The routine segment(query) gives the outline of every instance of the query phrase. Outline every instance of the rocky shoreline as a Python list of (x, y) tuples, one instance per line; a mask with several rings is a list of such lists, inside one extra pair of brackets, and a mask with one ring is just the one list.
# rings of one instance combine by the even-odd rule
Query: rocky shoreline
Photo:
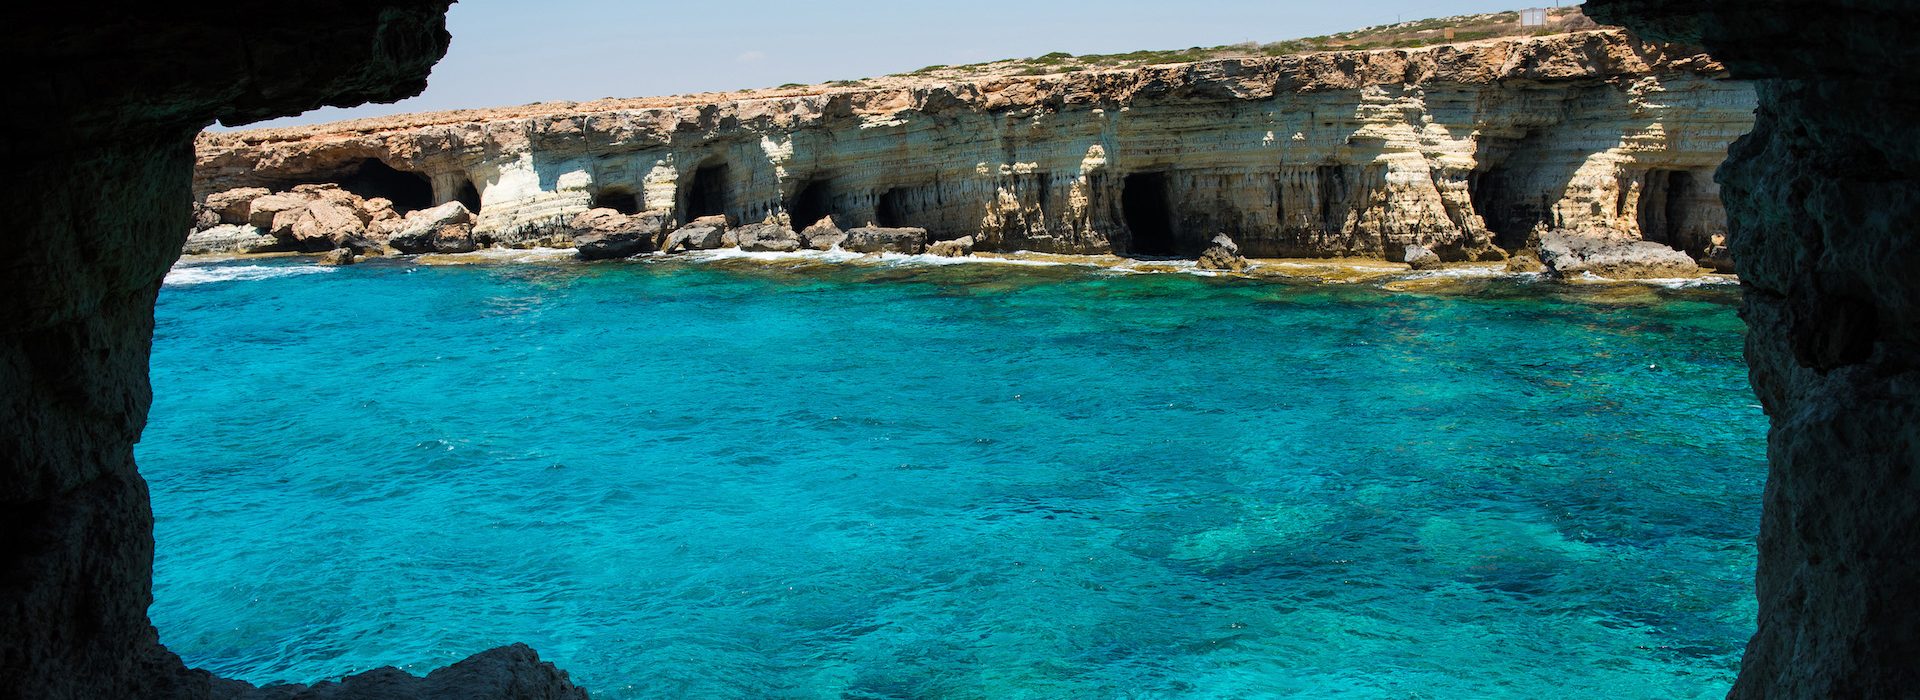
[(1016, 252), (1185, 258), (1230, 271), (1250, 257), (1366, 257), (1416, 266), (1511, 259), (1514, 269), (1561, 276), (1678, 277), (1732, 269), (1725, 251), (1725, 217), (1712, 174), (1734, 138), (1751, 127), (1754, 89), (1696, 50), (1638, 40), (1617, 29), (1407, 49), (1340, 51), (1050, 75), (947, 80), (907, 76), (829, 86), (414, 115), (296, 128), (202, 134), (197, 144), (195, 223), (187, 253), (291, 251), (324, 255), (332, 263), (392, 253), (454, 253), (489, 247), (571, 247), (588, 260), (735, 247), (749, 251), (816, 249), (949, 255)]
[[(487, 248), (570, 249), (569, 258), (596, 260), (723, 250), (751, 253), (831, 252), (965, 257), (976, 253), (973, 237), (932, 241), (922, 228), (865, 226), (842, 230), (830, 215), (799, 231), (774, 220), (734, 227), (723, 215), (703, 217), (673, 229), (661, 211), (627, 215), (608, 208), (591, 209), (574, 217), (557, 235), (525, 245), (503, 246), (473, 233), (473, 215), (458, 201), (400, 215), (385, 198), (364, 199), (333, 184), (307, 184), (277, 194), (260, 187), (219, 192), (196, 205), (196, 229), (186, 240), (183, 255), (317, 254), (320, 265), (343, 265), (378, 256), (470, 253)], [(1680, 251), (1649, 242), (1563, 232), (1544, 232), (1532, 248), (1523, 249), (1496, 266), (1508, 273), (1542, 273), (1552, 278), (1665, 279), (1696, 277), (1711, 272)], [(1257, 264), (1248, 260), (1230, 237), (1220, 234), (1193, 260), (1195, 269), (1242, 274)], [(1406, 269), (1421, 271), (1464, 266), (1443, 261), (1432, 250), (1416, 245), (1405, 248)], [(1113, 266), (1128, 259), (1107, 254), (1051, 254), (1036, 257), (1048, 261), (1066, 260), (1097, 266)], [(1011, 259), (1037, 259), (1026, 251), (1009, 251), (996, 256)]]

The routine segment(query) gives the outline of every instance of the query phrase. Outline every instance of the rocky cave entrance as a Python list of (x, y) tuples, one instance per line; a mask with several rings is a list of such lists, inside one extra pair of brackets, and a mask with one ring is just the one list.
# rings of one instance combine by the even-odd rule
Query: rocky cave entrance
[(699, 166), (684, 191), (686, 219), (690, 220), (702, 217), (727, 214), (730, 208), (727, 185), (731, 168), (723, 162)]
[(1130, 256), (1171, 257), (1178, 255), (1166, 174), (1162, 172), (1128, 174), (1123, 183), (1121, 198), (1123, 219), (1131, 235), (1123, 253)]
[(1684, 170), (1654, 169), (1646, 174), (1639, 199), (1637, 217), (1643, 240), (1660, 243), (1684, 251), (1692, 247), (1685, 238), (1692, 223), (1690, 201), (1694, 186), (1694, 173)]
[(818, 179), (805, 182), (787, 204), (787, 209), (791, 227), (799, 231), (832, 214), (831, 208), (832, 196), (831, 181), (827, 179)]
[[(358, 196), (369, 199), (379, 197), (390, 200), (395, 211), (403, 215), (412, 211), (429, 208), (435, 204), (432, 183), (424, 174), (398, 170), (375, 158), (368, 158), (361, 161), (350, 174), (337, 181), (341, 188)], [(477, 203), (469, 209), (477, 209)]]
[(903, 195), (898, 188), (886, 190), (877, 197), (875, 208), (874, 224), (881, 227), (895, 228), (907, 226), (906, 219), (906, 209)]
[(624, 215), (633, 215), (642, 210), (641, 196), (624, 188), (612, 187), (595, 193), (592, 203), (592, 208), (606, 208), (613, 209)]
[(477, 213), (481, 210), (481, 198), (476, 186), (471, 179), (464, 179), (461, 186), (456, 195), (456, 200), (462, 203), (470, 212)]
[(1515, 251), (1525, 248), (1536, 224), (1544, 219), (1545, 214), (1537, 207), (1523, 206), (1514, 200), (1507, 172), (1497, 166), (1485, 165), (1472, 171), (1468, 180), (1469, 198), (1473, 209), (1493, 236), (1495, 245), (1508, 251)]

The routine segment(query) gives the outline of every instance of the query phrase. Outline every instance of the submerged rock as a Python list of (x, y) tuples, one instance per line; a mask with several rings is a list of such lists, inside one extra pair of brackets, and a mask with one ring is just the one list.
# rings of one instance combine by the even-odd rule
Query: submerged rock
[(1432, 250), (1426, 247), (1418, 245), (1407, 245), (1405, 249), (1403, 259), (1412, 269), (1418, 271), (1439, 269), (1442, 265), (1442, 258)]
[(843, 249), (853, 252), (868, 253), (881, 253), (888, 252), (910, 254), (918, 254), (924, 252), (927, 246), (928, 232), (922, 228), (897, 228), (866, 226), (847, 231), (844, 239), (840, 244)]
[(358, 259), (353, 249), (343, 247), (324, 253), (316, 260), (316, 264), (327, 266), (342, 266), (354, 264)]
[(1207, 248), (1200, 255), (1196, 264), (1199, 269), (1241, 272), (1247, 268), (1248, 262), (1241, 254), (1239, 246), (1229, 237), (1224, 234), (1219, 234), (1214, 237)]
[(1702, 271), (1692, 258), (1682, 252), (1658, 243), (1583, 232), (1551, 231), (1540, 235), (1538, 254), (1549, 275), (1560, 279), (1586, 273), (1610, 279), (1678, 278), (1699, 276)]

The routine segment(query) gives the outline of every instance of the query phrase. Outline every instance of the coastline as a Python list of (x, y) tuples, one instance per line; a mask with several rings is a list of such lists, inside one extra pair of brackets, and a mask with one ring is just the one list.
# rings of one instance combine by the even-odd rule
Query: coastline
[[(1539, 272), (1512, 272), (1501, 262), (1446, 263), (1436, 269), (1416, 270), (1406, 264), (1368, 258), (1249, 258), (1241, 271), (1202, 269), (1194, 259), (1167, 258), (1147, 259), (1110, 255), (1073, 255), (1022, 251), (951, 256), (896, 253), (857, 253), (839, 249), (765, 252), (727, 248), (671, 254), (652, 252), (615, 260), (581, 260), (572, 248), (489, 248), (470, 252), (380, 256), (361, 259), (361, 266), (413, 265), (435, 267), (530, 265), (582, 268), (640, 264), (714, 264), (747, 266), (770, 270), (812, 270), (852, 266), (878, 268), (933, 268), (972, 265), (1074, 268), (1113, 275), (1174, 274), (1301, 284), (1376, 285), (1389, 290), (1419, 293), (1473, 293), (1464, 283), (1498, 280), (1545, 284), (1560, 288), (1594, 287), (1657, 288), (1674, 289), (1739, 285), (1739, 279), (1732, 274), (1706, 273), (1693, 277), (1614, 279), (1587, 273), (1558, 279)], [(175, 273), (183, 269), (259, 261), (313, 261), (315, 256), (281, 252), (250, 254), (207, 254), (182, 256), (169, 273), (169, 284), (176, 284)], [(290, 266), (303, 274), (340, 269), (315, 262)]]

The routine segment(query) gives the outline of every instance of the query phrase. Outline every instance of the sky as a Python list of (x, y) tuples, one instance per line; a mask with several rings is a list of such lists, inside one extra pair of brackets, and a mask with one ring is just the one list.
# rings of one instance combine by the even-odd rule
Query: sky
[(1052, 0), (967, 0), (943, 2), (848, 2), (844, 0), (701, 0), (669, 2), (606, 0), (467, 0), (454, 5), (447, 16), (453, 42), (447, 55), (434, 69), (424, 94), (398, 103), (343, 109), (329, 108), (250, 126), (292, 125), (411, 112), (517, 105), (546, 101), (651, 96), (816, 83), (905, 72), (936, 64), (962, 64), (1063, 52), (1087, 54), (1279, 41), (1407, 20), (1517, 9), (1528, 6), (1523, 0), (1109, 0), (1099, 2)]

